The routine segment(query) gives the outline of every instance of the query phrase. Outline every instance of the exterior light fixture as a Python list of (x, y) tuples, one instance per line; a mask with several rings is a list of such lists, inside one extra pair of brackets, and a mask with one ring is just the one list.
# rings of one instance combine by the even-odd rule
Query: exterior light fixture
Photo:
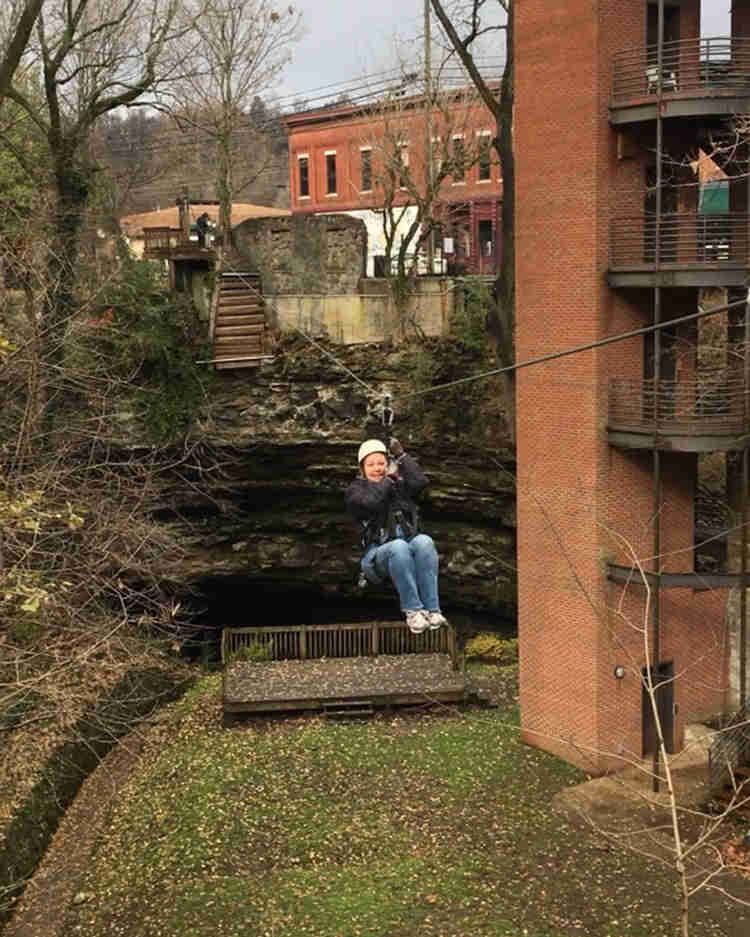
[(616, 679), (623, 679), (625, 675), (625, 667), (622, 665), (616, 665), (613, 672)]

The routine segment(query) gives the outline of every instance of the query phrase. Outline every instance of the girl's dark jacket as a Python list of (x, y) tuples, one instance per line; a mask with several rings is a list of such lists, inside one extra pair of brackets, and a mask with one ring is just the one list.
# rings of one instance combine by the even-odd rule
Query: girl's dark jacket
[(407, 540), (416, 533), (418, 528), (418, 512), (415, 500), (429, 482), (415, 458), (405, 453), (396, 460), (399, 478), (393, 479), (387, 476), (380, 482), (372, 482), (359, 475), (347, 488), (345, 498), (347, 510), (362, 526), (362, 547), (365, 549), (375, 543), (383, 543), (396, 536), (396, 526), (400, 526)]

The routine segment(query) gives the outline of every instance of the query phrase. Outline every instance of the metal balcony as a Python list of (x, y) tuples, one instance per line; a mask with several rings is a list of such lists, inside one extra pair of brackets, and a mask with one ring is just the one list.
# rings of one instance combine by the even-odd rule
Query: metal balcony
[(609, 383), (607, 432), (609, 444), (620, 448), (694, 452), (738, 450), (750, 446), (749, 427), (750, 400), (743, 380), (713, 372), (693, 380), (661, 380), (656, 385), (653, 379), (635, 380), (612, 378)]
[(616, 218), (611, 224), (608, 281), (610, 286), (657, 286), (714, 287), (745, 286), (747, 265), (750, 217), (747, 213), (701, 214), (692, 211), (660, 215), (646, 214)]
[(662, 98), (662, 116), (666, 118), (694, 116), (729, 116), (739, 113), (747, 113), (750, 102), (750, 38), (715, 37), (690, 39), (664, 43), (662, 49), (661, 76), (658, 65), (658, 46), (652, 46), (618, 53), (614, 56), (610, 105), (610, 119), (613, 125), (655, 119), (660, 90)]

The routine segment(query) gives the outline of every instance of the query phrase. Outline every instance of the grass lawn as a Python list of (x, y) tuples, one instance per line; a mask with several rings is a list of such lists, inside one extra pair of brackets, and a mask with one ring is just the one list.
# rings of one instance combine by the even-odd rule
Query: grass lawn
[[(499, 709), (458, 711), (446, 707), (429, 713), (390, 716), (359, 724), (327, 723), (320, 719), (252, 720), (226, 731), (220, 727), (220, 677), (206, 676), (160, 723), (100, 842), (78, 904), (69, 909), (65, 937), (85, 934), (100, 937), (304, 937), (525, 937), (670, 937), (677, 932), (676, 886), (668, 871), (640, 856), (618, 850), (582, 826), (569, 823), (551, 804), (556, 791), (585, 779), (575, 769), (519, 742), (512, 669), (486, 668), (502, 701)], [(692, 935), (750, 934), (750, 926), (730, 904), (695, 900)]]

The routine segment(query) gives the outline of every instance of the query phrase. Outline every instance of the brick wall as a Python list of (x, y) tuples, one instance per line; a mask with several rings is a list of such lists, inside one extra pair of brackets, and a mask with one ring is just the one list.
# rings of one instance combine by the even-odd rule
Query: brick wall
[(746, 0), (733, 0), (731, 7), (731, 30), (733, 36), (741, 37), (746, 39), (750, 38), (750, 3)]
[[(607, 583), (606, 562), (632, 563), (631, 553), (652, 568), (655, 513), (662, 514), (662, 551), (672, 551), (665, 568), (692, 570), (694, 455), (662, 457), (662, 500), (655, 511), (652, 452), (620, 451), (606, 444), (608, 378), (644, 378), (644, 341), (639, 338), (520, 371), (517, 386), (519, 628), (522, 733), (530, 741), (597, 772), (608, 769), (627, 753), (641, 754), (641, 691), (639, 672), (646, 659), (644, 589)], [(625, 148), (607, 121), (612, 57), (616, 51), (645, 47), (646, 4), (641, 0), (519, 0), (516, 7), (517, 295), (516, 353), (519, 360), (576, 346), (648, 324), (654, 307), (652, 291), (610, 290), (606, 284), (610, 223), (615, 216), (643, 213), (645, 172), (655, 142), (646, 135)], [(723, 694), (725, 649), (720, 641), (723, 599), (680, 590), (662, 601), (663, 659), (672, 659), (679, 674), (677, 742), (685, 719), (715, 709)], [(697, 2), (684, 6), (682, 37), (697, 32)], [(685, 289), (673, 313), (695, 310), (696, 293)], [(627, 665), (625, 680), (614, 679), (615, 663)]]
[[(403, 141), (406, 148), (410, 177), (416, 184), (424, 178), (425, 117), (423, 109), (403, 106), (392, 111), (383, 108), (372, 113), (363, 113), (352, 107), (332, 108), (327, 111), (296, 115), (288, 119), (291, 208), (295, 213), (355, 210), (382, 207), (383, 191), (377, 180), (383, 178), (383, 161), (392, 155), (396, 142)], [(475, 103), (450, 107), (451, 118), (448, 124), (438, 110), (434, 113), (432, 137), (442, 139), (454, 135), (464, 135), (467, 157), (476, 157), (476, 134), (494, 132), (494, 119), (483, 105)], [(446, 202), (498, 197), (502, 190), (502, 174), (493, 151), (489, 179), (481, 180), (477, 163), (467, 168), (464, 180), (456, 183), (449, 177), (443, 182), (439, 200)], [(361, 156), (363, 148), (371, 151), (373, 182), (371, 189), (363, 190)], [(326, 154), (336, 155), (336, 193), (327, 192)], [(309, 174), (309, 195), (303, 196), (300, 191), (299, 157), (306, 157)], [(409, 198), (405, 192), (396, 202), (405, 203)]]

